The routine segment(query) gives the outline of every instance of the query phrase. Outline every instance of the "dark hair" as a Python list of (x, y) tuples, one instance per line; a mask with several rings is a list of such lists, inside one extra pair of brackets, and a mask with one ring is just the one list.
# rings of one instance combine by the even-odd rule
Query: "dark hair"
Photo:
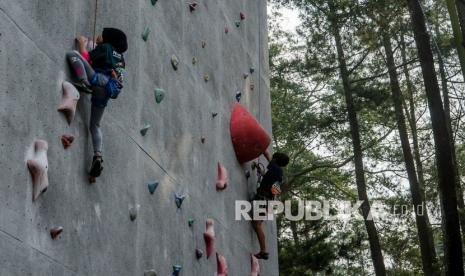
[(279, 152), (277, 152), (273, 154), (272, 159), (275, 160), (278, 165), (278, 166), (283, 167), (287, 166), (289, 162), (289, 156), (287, 154)]
[(114, 28), (104, 28), (102, 33), (102, 37), (104, 42), (110, 44), (116, 51), (120, 53), (124, 53), (128, 48), (127, 38), (125, 33), (122, 31), (118, 29)]

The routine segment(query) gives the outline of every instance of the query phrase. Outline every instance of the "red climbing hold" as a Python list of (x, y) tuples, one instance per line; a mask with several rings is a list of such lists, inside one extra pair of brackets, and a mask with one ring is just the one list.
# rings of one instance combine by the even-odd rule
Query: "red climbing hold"
[(216, 254), (217, 260), (217, 276), (228, 276), (228, 269), (227, 265), (226, 260), (222, 255), (217, 252)]
[(244, 13), (242, 12), (240, 12), (240, 18), (241, 20), (245, 20), (245, 18), (246, 18)]
[(73, 142), (74, 141), (74, 137), (73, 135), (66, 134), (62, 135), (61, 140), (61, 141), (64, 148), (65, 149), (69, 148)]
[(68, 124), (70, 124), (73, 120), (75, 115), (77, 102), (80, 98), (79, 92), (77, 90), (72, 84), (66, 81), (64, 81), (62, 85), (63, 92), (62, 99), (58, 108), (58, 111), (63, 113), (65, 116), (67, 120)]
[(218, 174), (216, 182), (216, 189), (219, 190), (223, 190), (227, 187), (228, 177), (228, 173), (225, 167), (219, 162), (218, 163)]
[(252, 253), (251, 258), (251, 276), (258, 276), (260, 272), (260, 269), (258, 260)]
[(244, 163), (252, 160), (260, 156), (267, 149), (271, 142), (271, 139), (269, 134), (249, 112), (240, 103), (235, 103), (232, 110), (230, 122), (230, 130), (233, 146), (239, 163)]
[(59, 236), (63, 231), (63, 227), (55, 227), (50, 230), (50, 234), (51, 238), (55, 240), (55, 238), (56, 240)]
[(41, 194), (47, 190), (49, 182), (48, 179), (48, 160), (47, 155), (48, 145), (46, 141), (42, 140), (36, 140), (34, 143), (34, 152), (32, 158), (27, 160), (27, 166), (29, 170), (30, 174), (32, 178), (33, 190), (32, 200), (35, 201), (38, 197)]
[(207, 258), (208, 259), (211, 255), (213, 252), (215, 248), (215, 240), (214, 223), (213, 219), (207, 219), (206, 222), (206, 230), (204, 233), (204, 238), (206, 246)]

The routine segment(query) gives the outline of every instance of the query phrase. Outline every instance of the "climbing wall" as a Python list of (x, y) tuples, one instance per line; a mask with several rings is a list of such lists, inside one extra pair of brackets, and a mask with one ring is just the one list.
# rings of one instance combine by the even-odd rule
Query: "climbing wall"
[[(199, 0), (195, 11), (190, 11), (188, 2), (179, 0), (142, 0), (98, 0), (97, 31), (107, 26), (123, 29), (128, 36), (130, 50), (126, 53), (127, 71), (124, 90), (118, 99), (110, 101), (102, 122), (104, 137), (104, 172), (94, 185), (88, 184), (87, 173), (92, 156), (92, 147), (88, 129), (90, 110), (90, 97), (82, 93), (71, 125), (57, 109), (62, 97), (62, 81), (70, 78), (64, 54), (75, 47), (73, 38), (81, 34), (91, 37), (95, 0), (0, 0), (0, 275), (144, 275), (144, 271), (153, 270), (159, 275), (172, 275), (174, 265), (183, 266), (180, 275), (215, 275), (217, 267), (216, 257), (196, 259), (195, 248), (205, 249), (203, 234), (206, 219), (213, 218), (216, 236), (216, 250), (224, 256), (231, 276), (251, 275), (250, 253), (258, 251), (258, 243), (249, 222), (235, 221), (234, 200), (247, 200), (254, 189), (254, 172), (248, 181), (243, 173), (251, 164), (240, 165), (235, 157), (229, 131), (230, 112), (238, 90), (242, 92), (241, 102), (267, 129), (271, 130), (267, 47), (266, 0)], [(33, 184), (25, 161), (33, 155), (35, 139), (48, 141), (48, 190), (32, 202)], [(260, 261), (261, 275), (268, 276), (278, 275), (276, 228), (274, 223), (268, 221), (265, 225), (271, 260)], [(229, 172), (229, 183), (225, 190), (217, 191), (215, 186), (218, 160)], [(76, 139), (66, 151), (60, 141), (62, 134), (72, 134)], [(162, 88), (166, 95), (160, 103), (156, 103), (154, 93), (155, 88)], [(54, 240), (50, 235), (50, 229), (62, 226), (64, 231)], [(175, 203), (175, 192), (186, 196), (179, 210)], [(151, 181), (160, 183), (154, 193), (150, 193), (147, 184)], [(178, 69), (174, 71), (171, 62), (172, 54), (179, 59)], [(139, 132), (147, 123), (151, 126), (144, 136)], [(141, 37), (146, 27), (150, 31), (145, 42)], [(190, 219), (195, 220), (191, 228), (187, 223)], [(137, 217), (130, 219), (130, 211)], [(246, 16), (241, 20), (240, 11)]]

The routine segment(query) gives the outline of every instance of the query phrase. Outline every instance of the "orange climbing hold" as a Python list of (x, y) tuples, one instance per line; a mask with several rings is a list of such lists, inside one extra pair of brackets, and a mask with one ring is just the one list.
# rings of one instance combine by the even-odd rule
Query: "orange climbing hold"
[(227, 265), (226, 260), (222, 255), (217, 252), (216, 254), (217, 260), (217, 276), (228, 276), (228, 269)]
[(216, 189), (219, 190), (223, 190), (227, 187), (228, 181), (228, 173), (225, 167), (219, 162), (218, 163), (218, 174), (216, 182)]
[(213, 252), (215, 248), (215, 240), (214, 223), (213, 219), (207, 219), (206, 224), (206, 230), (204, 233), (204, 238), (206, 246), (207, 259), (210, 257)]
[(62, 135), (61, 140), (61, 141), (64, 148), (65, 149), (69, 148), (73, 142), (74, 141), (74, 137), (73, 135), (66, 134)]
[(245, 107), (238, 103), (235, 103), (232, 110), (230, 122), (230, 130), (233, 146), (239, 163), (244, 163), (252, 160), (260, 156), (267, 149), (271, 142), (270, 136), (266, 130), (259, 123), (246, 109)]

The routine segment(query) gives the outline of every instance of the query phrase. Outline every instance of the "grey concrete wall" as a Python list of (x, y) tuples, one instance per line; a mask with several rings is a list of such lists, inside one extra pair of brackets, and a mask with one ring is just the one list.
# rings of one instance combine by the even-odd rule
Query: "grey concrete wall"
[[(254, 187), (254, 179), (247, 182), (234, 154), (229, 134), (229, 117), (236, 90), (248, 87), (242, 76), (253, 65), (256, 69), (249, 79), (256, 88), (243, 94), (242, 102), (267, 128), (271, 130), (266, 19), (266, 0), (199, 0), (198, 10), (191, 14), (185, 0), (161, 0), (153, 7), (148, 0), (99, 0), (97, 29), (107, 26), (122, 28), (128, 35), (127, 72), (125, 89), (118, 99), (110, 102), (103, 120), (105, 169), (95, 185), (88, 185), (86, 173), (92, 156), (90, 137), (87, 129), (90, 112), (90, 98), (82, 94), (74, 122), (69, 127), (64, 118), (56, 109), (61, 97), (61, 83), (68, 75), (63, 55), (74, 46), (73, 39), (78, 34), (91, 35), (95, 0), (0, 0), (0, 275), (142, 275), (145, 269), (155, 269), (159, 275), (171, 275), (173, 264), (183, 265), (182, 275), (215, 275), (216, 258), (196, 260), (194, 254), (196, 247), (204, 248), (202, 233), (207, 217), (216, 221), (217, 250), (226, 256), (231, 276), (250, 275), (250, 253), (258, 251), (258, 244), (249, 222), (234, 221), (234, 200), (247, 199)], [(32, 185), (25, 163), (25, 154), (36, 137), (49, 142), (49, 190), (33, 203), (31, 199)], [(271, 259), (260, 263), (263, 276), (278, 275), (276, 228), (275, 223), (265, 223)], [(230, 185), (224, 192), (215, 191), (216, 165), (219, 160), (230, 172)], [(67, 151), (62, 148), (59, 138), (64, 133), (74, 134), (77, 140)], [(161, 86), (168, 94), (160, 105), (154, 104), (153, 89)], [(59, 225), (65, 228), (60, 240), (51, 240), (47, 229)], [(181, 211), (176, 211), (173, 192), (188, 194)], [(153, 196), (148, 193), (146, 182), (151, 179), (160, 181), (160, 185)], [(133, 222), (129, 221), (128, 206), (140, 205), (138, 218)], [(170, 58), (175, 53), (180, 59), (179, 71), (171, 69)], [(248, 16), (239, 29), (234, 26), (241, 10)], [(144, 138), (139, 133), (139, 129), (146, 123), (153, 125)], [(140, 38), (145, 26), (152, 31), (146, 43)], [(192, 230), (186, 225), (189, 218), (197, 220)], [(211, 81), (203, 81), (203, 74), (210, 74)], [(195, 65), (191, 64), (193, 56), (200, 61)], [(202, 49), (201, 40), (207, 41), (207, 47)], [(205, 145), (200, 142), (202, 135), (207, 139)], [(229, 34), (224, 33), (224, 26), (229, 26)], [(219, 112), (213, 120), (210, 112)]]

